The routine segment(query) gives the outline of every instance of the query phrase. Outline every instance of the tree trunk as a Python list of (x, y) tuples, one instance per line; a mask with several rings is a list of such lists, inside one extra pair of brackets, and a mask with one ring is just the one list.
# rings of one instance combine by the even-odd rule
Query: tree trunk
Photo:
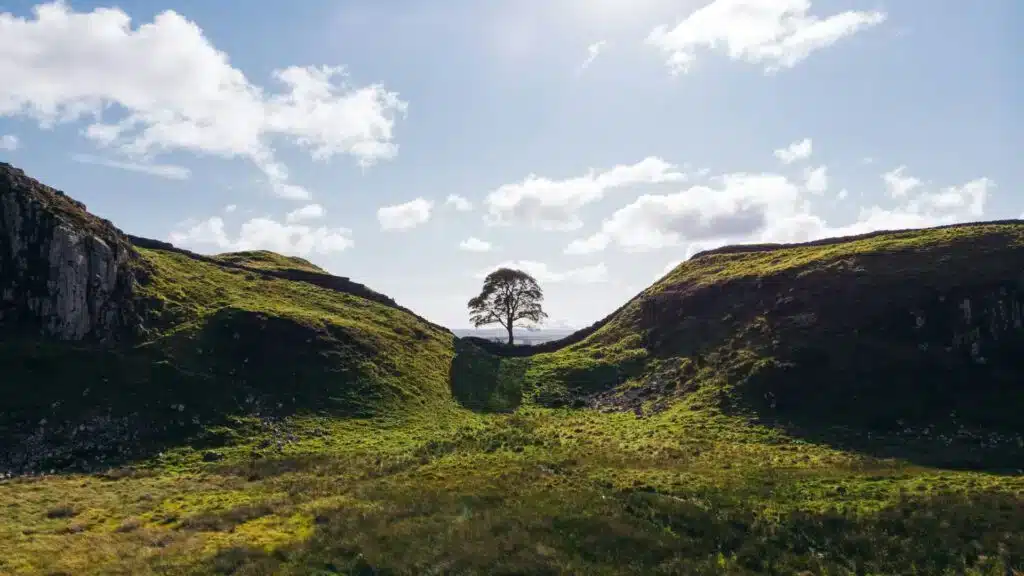
[(513, 329), (512, 325), (509, 325), (508, 330), (508, 343), (509, 345), (513, 345)]

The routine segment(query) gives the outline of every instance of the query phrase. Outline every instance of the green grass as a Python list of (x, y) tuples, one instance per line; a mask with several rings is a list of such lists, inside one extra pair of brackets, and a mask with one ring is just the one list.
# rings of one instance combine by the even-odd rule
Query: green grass
[[(141, 251), (148, 264), (155, 268), (152, 282), (146, 286), (143, 295), (160, 304), (154, 308), (184, 321), (174, 322), (148, 345), (182, 351), (180, 356), (214, 370), (243, 371), (246, 365), (250, 373), (241, 375), (255, 388), (275, 396), (308, 389), (312, 395), (304, 408), (315, 408), (326, 393), (341, 412), (353, 405), (363, 413), (377, 415), (402, 413), (445, 404), (450, 397), (448, 371), (453, 353), (453, 336), (397, 309), (302, 282), (287, 281), (205, 264), (173, 252)], [(189, 347), (206, 344), (202, 359), (197, 359)], [(339, 381), (354, 387), (349, 395)]]
[[(1024, 439), (1003, 415), (987, 424), (965, 404), (955, 420), (946, 405), (922, 403), (919, 373), (875, 352), (863, 390), (882, 395), (860, 404), (828, 387), (845, 371), (798, 372), (792, 366), (814, 365), (813, 345), (823, 342), (841, 351), (860, 316), (835, 316), (826, 296), (883, 292), (885, 306), (903, 306), (919, 296), (901, 290), (906, 283), (942, 290), (958, 280), (1016, 278), (1022, 226), (998, 225), (899, 233), (828, 245), (704, 255), (678, 267), (584, 340), (558, 351), (519, 358), (496, 358), (400, 310), (308, 284), (261, 276), (257, 269), (301, 268), (303, 263), (266, 253), (225, 256), (254, 270), (238, 270), (159, 250), (140, 250), (150, 278), (140, 289), (148, 311), (146, 343), (126, 351), (5, 340), (0, 346), (5, 377), (0, 392), (10, 408), (0, 434), (28, 433), (44, 418), (57, 422), (95, 416), (98, 409), (142, 416), (133, 422), (177, 423), (148, 450), (104, 459), (81, 471), (0, 481), (0, 573), (23, 574), (1004, 574), (1024, 571)], [(988, 372), (952, 367), (934, 389), (950, 388), (990, 413), (1011, 414), (1018, 396), (986, 396)], [(902, 414), (913, 400), (932, 421), (889, 427), (831, 420), (825, 397), (881, 415)], [(772, 411), (752, 398), (768, 390), (779, 392), (780, 410)], [(903, 354), (902, 341), (877, 338), (868, 344)], [(785, 412), (788, 389), (805, 401), (800, 410)], [(857, 309), (860, 315), (876, 303), (864, 300)], [(819, 321), (804, 321), (809, 308)]]
[(457, 410), (444, 419), (419, 419), (398, 425), (294, 416), (284, 426), (299, 437), (280, 454), (252, 457), (252, 448), (267, 438), (257, 433), (221, 450), (222, 461), (202, 463), (199, 452), (184, 446), (132, 471), (17, 480), (0, 484), (0, 538), (5, 550), (0, 569), (6, 573), (136, 574), (245, 573), (355, 573), (372, 568), (384, 573), (417, 574), (446, 570), (458, 573), (749, 573), (1000, 574), (1024, 562), (1024, 477), (948, 471), (850, 453), (790, 437), (779, 431), (710, 411), (694, 411), (680, 405), (652, 417), (526, 407), (511, 415), (477, 415)]
[[(450, 410), (449, 368), (453, 353), (453, 336), (397, 309), (305, 283), (277, 279), (251, 271), (218, 266), (171, 251), (139, 250), (148, 279), (140, 286), (138, 297), (145, 307), (147, 332), (143, 342), (129, 348), (108, 348), (17, 339), (0, 341), (0, 360), (4, 375), (0, 387), (5, 410), (0, 416), (0, 434), (28, 445), (49, 447), (29, 451), (53, 456), (30, 458), (33, 470), (87, 463), (89, 467), (150, 454), (181, 441), (219, 442), (209, 431), (236, 417), (255, 413), (277, 417), (293, 414), (316, 413), (397, 420), (427, 411), (441, 413)], [(119, 431), (101, 442), (90, 440), (96, 428)]]
[(278, 271), (297, 270), (324, 274), (328, 273), (321, 268), (302, 258), (285, 256), (276, 253), (263, 250), (255, 250), (221, 254), (216, 256), (217, 260), (256, 269)]

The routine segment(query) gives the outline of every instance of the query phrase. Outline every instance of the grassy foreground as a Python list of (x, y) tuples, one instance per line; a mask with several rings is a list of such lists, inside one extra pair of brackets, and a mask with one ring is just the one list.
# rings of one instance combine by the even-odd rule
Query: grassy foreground
[[(213, 452), (181, 447), (145, 463), (100, 474), (21, 478), (0, 483), (0, 574), (741, 574), (1003, 574), (1024, 568), (1024, 476), (934, 469), (842, 451), (788, 437), (778, 431), (709, 411), (678, 405), (653, 417), (527, 407), (512, 415), (480, 415), (454, 408), (427, 418), (388, 423), (294, 416), (272, 424), (239, 418), (232, 426), (243, 440)], [(956, 440), (935, 438), (936, 446), (956, 445)]]

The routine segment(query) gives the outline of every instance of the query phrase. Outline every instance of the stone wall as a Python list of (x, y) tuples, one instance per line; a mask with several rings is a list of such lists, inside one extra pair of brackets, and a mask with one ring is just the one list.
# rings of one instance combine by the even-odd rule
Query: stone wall
[(134, 280), (132, 261), (136, 255), (123, 235), (110, 223), (86, 213), (85, 206), (56, 190), (42, 184), (9, 165), (0, 162), (0, 331), (27, 331), (67, 340), (117, 338), (125, 327), (134, 324), (131, 297)]

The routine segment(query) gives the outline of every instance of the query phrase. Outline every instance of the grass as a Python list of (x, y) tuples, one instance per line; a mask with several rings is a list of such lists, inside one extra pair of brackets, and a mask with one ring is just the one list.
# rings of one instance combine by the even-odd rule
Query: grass
[(0, 362), (4, 374), (0, 389), (6, 411), (0, 415), (0, 434), (27, 449), (0, 455), (0, 465), (39, 471), (71, 465), (92, 467), (151, 454), (183, 441), (221, 442), (213, 430), (235, 418), (257, 413), (267, 418), (303, 413), (398, 419), (425, 411), (441, 413), (451, 409), (448, 368), (453, 354), (452, 335), (397, 309), (302, 282), (294, 282), (196, 260), (177, 252), (139, 249), (148, 280), (140, 286), (138, 296), (147, 316), (145, 341), (129, 348), (99, 348), (86, 344), (65, 344), (13, 338), (0, 342)]
[[(202, 463), (197, 450), (184, 446), (132, 471), (108, 475), (66, 475), (8, 481), (0, 486), (0, 505), (5, 511), (0, 537), (6, 552), (0, 566), (5, 573), (134, 574), (249, 573), (396, 573), (750, 573), (1001, 574), (1024, 563), (1024, 479), (1019, 475), (961, 472), (915, 466), (899, 460), (874, 458), (792, 438), (776, 429), (710, 411), (694, 411), (681, 404), (652, 417), (528, 407), (507, 415), (457, 411), (445, 420), (420, 419), (393, 426), (373, 422), (294, 416), (284, 426), (302, 438), (277, 455), (253, 458), (251, 448), (266, 439), (257, 434), (223, 450), (223, 460)], [(324, 436), (302, 436), (309, 429), (326, 429)]]
[[(267, 253), (224, 256), (250, 270), (222, 267), (163, 250), (140, 250), (148, 279), (140, 288), (150, 332), (137, 348), (108, 350), (11, 340), (0, 343), (5, 378), (0, 393), (10, 409), (0, 420), (0, 433), (38, 447), (74, 446), (57, 463), (73, 463), (103, 431), (120, 430), (106, 449), (143, 444), (151, 449), (102, 457), (87, 468), (71, 466), (0, 481), (0, 573), (25, 574), (1004, 574), (1024, 571), (1024, 437), (1011, 415), (1020, 400), (991, 365), (937, 361), (920, 350), (920, 343), (944, 340), (966, 327), (942, 323), (949, 306), (925, 305), (929, 331), (915, 331), (906, 307), (923, 299), (904, 285), (962, 297), (958, 284), (977, 283), (977, 322), (987, 322), (994, 305), (984, 297), (1020, 270), (1021, 226), (1008, 224), (889, 234), (833, 244), (706, 254), (678, 267), (585, 339), (554, 352), (514, 358), (495, 357), (396, 308), (300, 282), (271, 278), (259, 270), (299, 269), (304, 263)], [(905, 414), (914, 401), (922, 420), (887, 427), (870, 420)], [(892, 307), (912, 326), (863, 324), (872, 313), (886, 317)], [(82, 439), (64, 425), (108, 419)], [(856, 376), (860, 401), (838, 387), (847, 372)], [(847, 422), (828, 400), (865, 410)], [(134, 437), (146, 421), (170, 427), (159, 434)], [(850, 334), (868, 327), (867, 352), (850, 343)], [(778, 408), (756, 399), (775, 392)], [(947, 418), (951, 397), (960, 412)]]
[(290, 256), (284, 256), (273, 252), (261, 250), (228, 253), (217, 255), (216, 259), (225, 262), (260, 270), (284, 271), (289, 270), (298, 270), (315, 273), (326, 274), (327, 272), (321, 268), (302, 258)]

